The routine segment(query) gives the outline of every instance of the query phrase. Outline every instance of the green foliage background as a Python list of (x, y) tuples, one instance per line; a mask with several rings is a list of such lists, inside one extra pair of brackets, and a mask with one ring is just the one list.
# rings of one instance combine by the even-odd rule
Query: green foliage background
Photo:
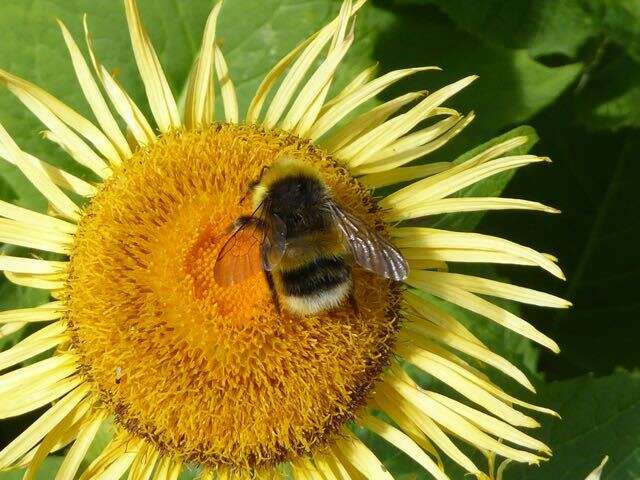
[[(559, 256), (569, 280), (564, 284), (528, 268), (467, 269), (569, 297), (576, 307), (566, 313), (523, 307), (525, 316), (559, 341), (563, 351), (559, 357), (543, 352), (529, 342), (458, 309), (456, 313), (498, 351), (530, 372), (539, 387), (536, 402), (558, 409), (564, 420), (542, 418), (543, 429), (536, 433), (554, 449), (554, 459), (539, 468), (509, 467), (506, 480), (543, 480), (584, 479), (606, 453), (611, 457), (603, 478), (621, 480), (640, 478), (640, 387), (638, 342), (640, 335), (638, 286), (640, 282), (640, 203), (638, 196), (640, 161), (640, 1), (634, 0), (374, 0), (357, 18), (357, 40), (336, 85), (340, 85), (361, 68), (379, 61), (381, 71), (419, 65), (442, 65), (444, 72), (420, 75), (385, 93), (385, 98), (409, 89), (434, 89), (467, 74), (478, 73), (481, 79), (453, 100), (462, 111), (475, 110), (478, 116), (474, 124), (451, 144), (428, 160), (455, 159), (467, 150), (525, 123), (532, 126), (541, 138), (532, 150), (555, 160), (550, 167), (534, 167), (486, 182), (476, 192), (533, 199), (561, 208), (563, 216), (512, 213), (467, 217), (451, 215), (437, 220), (438, 227), (475, 230), (500, 235)], [(40, 84), (88, 116), (54, 17), (61, 18), (80, 40), (82, 15), (87, 12), (99, 55), (108, 68), (119, 68), (119, 78), (138, 102), (144, 104), (143, 91), (131, 55), (121, 2), (114, 0), (4, 0), (0, 4), (0, 67)], [(334, 0), (226, 0), (218, 32), (239, 92), (241, 108), (245, 108), (261, 78), (282, 55), (334, 15), (340, 5)], [(143, 16), (175, 93), (181, 94), (212, 1), (208, 0), (140, 0)], [(0, 94), (0, 118), (22, 148), (61, 166), (70, 166), (64, 155), (39, 137), (41, 126), (5, 91)], [(15, 169), (0, 162), (0, 198), (43, 210), (45, 202)], [(427, 478), (417, 466), (379, 441), (373, 446), (399, 478)], [(41, 304), (44, 294), (0, 282), (0, 306), (5, 308)], [(5, 444), (34, 419), (32, 414), (0, 423), (0, 446)], [(49, 459), (39, 478), (50, 479), (60, 459)], [(91, 450), (95, 456), (110, 434), (107, 429)], [(0, 473), (0, 480), (21, 479), (21, 473)], [(15, 336), (0, 340), (3, 349), (20, 339)], [(518, 387), (497, 377), (512, 392), (524, 395)], [(463, 478), (462, 472), (452, 471), (452, 478)]]

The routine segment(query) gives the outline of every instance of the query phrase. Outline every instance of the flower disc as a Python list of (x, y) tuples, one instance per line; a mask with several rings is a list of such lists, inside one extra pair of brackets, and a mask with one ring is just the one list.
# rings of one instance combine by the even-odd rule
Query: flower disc
[(350, 306), (315, 316), (277, 315), (262, 274), (226, 289), (216, 285), (212, 275), (217, 254), (228, 235), (227, 229), (238, 216), (251, 214), (250, 202), (241, 200), (263, 167), (283, 155), (293, 155), (318, 167), (340, 204), (374, 227), (383, 228), (380, 214), (368, 192), (342, 168), (308, 142), (284, 132), (265, 131), (251, 126), (215, 125), (202, 130), (169, 132), (149, 147), (141, 149), (106, 181), (83, 213), (72, 253), (67, 293), (67, 319), (73, 331), (73, 346), (81, 357), (86, 377), (97, 388), (105, 405), (115, 413), (116, 421), (130, 432), (149, 441), (168, 454), (212, 467), (225, 465), (237, 468), (259, 467), (297, 456), (327, 442), (364, 402), (389, 355), (397, 328), (398, 292), (386, 280), (356, 268), (354, 275), (359, 315)]

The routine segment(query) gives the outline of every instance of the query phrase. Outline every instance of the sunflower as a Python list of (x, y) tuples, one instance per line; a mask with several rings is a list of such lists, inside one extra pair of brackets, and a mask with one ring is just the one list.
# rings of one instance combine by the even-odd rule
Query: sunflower
[[(11, 283), (50, 291), (51, 301), (38, 307), (0, 312), (1, 335), (8, 335), (38, 321), (46, 325), (0, 355), (0, 382), (0, 419), (47, 407), (45, 413), (0, 452), (0, 469), (26, 468), (25, 478), (31, 479), (50, 453), (66, 449), (56, 480), (95, 479), (176, 479), (184, 469), (197, 467), (201, 478), (392, 479), (391, 475), (358, 434), (364, 429), (405, 453), (438, 480), (446, 479), (444, 456), (480, 479), (492, 475), (498, 459), (536, 464), (550, 455), (549, 447), (520, 430), (539, 426), (526, 411), (554, 412), (516, 399), (494, 384), (479, 368), (489, 365), (532, 391), (533, 387), (521, 370), (486, 346), (443, 306), (449, 301), (557, 352), (557, 344), (524, 320), (484, 297), (557, 308), (570, 306), (565, 300), (523, 287), (449, 271), (447, 262), (484, 262), (537, 266), (563, 279), (555, 258), (497, 237), (422, 227), (410, 220), (446, 213), (510, 209), (556, 212), (545, 205), (519, 199), (455, 197), (457, 191), (496, 174), (549, 159), (511, 153), (529, 140), (522, 135), (483, 148), (462, 163), (441, 162), (404, 166), (446, 144), (473, 120), (473, 112), (465, 115), (441, 105), (476, 79), (472, 75), (432, 92), (411, 92), (366, 110), (360, 107), (397, 81), (434, 67), (408, 68), (376, 76), (374, 67), (365, 69), (335, 94), (331, 81), (354, 40), (354, 17), (365, 1), (344, 0), (337, 17), (290, 52), (266, 75), (241, 120), (234, 85), (215, 33), (221, 4), (214, 6), (205, 27), (201, 50), (192, 70), (183, 107), (178, 106), (133, 0), (124, 2), (133, 51), (153, 119), (148, 119), (94, 52), (85, 17), (86, 58), (63, 23), (61, 29), (81, 89), (96, 120), (89, 120), (34, 84), (0, 70), (0, 80), (46, 127), (45, 135), (97, 178), (91, 183), (23, 151), (0, 125), (0, 156), (18, 168), (49, 202), (48, 215), (0, 201), (0, 241), (48, 253), (24, 257), (0, 255), (0, 266)], [(358, 311), (346, 306), (308, 317), (277, 312), (262, 275), (224, 288), (213, 279), (213, 267), (229, 224), (248, 211), (241, 198), (262, 169), (284, 155), (299, 159), (317, 168), (342, 206), (391, 239), (409, 261), (411, 272), (403, 286), (357, 268), (353, 272)], [(113, 438), (88, 466), (83, 461), (99, 429), (112, 424)], [(489, 457), (488, 474), (459, 447), (458, 440), (471, 445)], [(435, 381), (423, 389), (404, 367), (413, 366)], [(438, 385), (447, 385), (456, 398), (438, 392)], [(382, 198), (371, 193), (383, 187), (391, 192)]]

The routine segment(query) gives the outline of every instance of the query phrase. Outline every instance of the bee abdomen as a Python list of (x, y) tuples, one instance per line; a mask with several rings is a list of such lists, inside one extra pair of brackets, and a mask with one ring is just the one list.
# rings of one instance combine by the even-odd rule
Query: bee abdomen
[(282, 292), (285, 302), (290, 309), (303, 314), (314, 313), (331, 308), (337, 307), (348, 295), (351, 288), (351, 269), (341, 257), (319, 257), (310, 262), (291, 270), (281, 270), (281, 280)]

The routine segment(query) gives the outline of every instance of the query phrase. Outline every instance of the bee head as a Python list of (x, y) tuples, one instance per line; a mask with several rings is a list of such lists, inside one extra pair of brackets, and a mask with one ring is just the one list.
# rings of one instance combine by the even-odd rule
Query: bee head
[(313, 166), (301, 159), (288, 156), (282, 156), (277, 159), (269, 166), (263, 167), (260, 176), (250, 186), (253, 196), (253, 204), (255, 208), (262, 203), (267, 195), (281, 196), (283, 193), (279, 187), (285, 182), (294, 179), (302, 181), (291, 182), (290, 187), (286, 189), (286, 202), (292, 202), (291, 205), (296, 205), (301, 206), (300, 200), (308, 197), (305, 193), (308, 186), (303, 184), (309, 181), (323, 185), (324, 184), (318, 171)]

